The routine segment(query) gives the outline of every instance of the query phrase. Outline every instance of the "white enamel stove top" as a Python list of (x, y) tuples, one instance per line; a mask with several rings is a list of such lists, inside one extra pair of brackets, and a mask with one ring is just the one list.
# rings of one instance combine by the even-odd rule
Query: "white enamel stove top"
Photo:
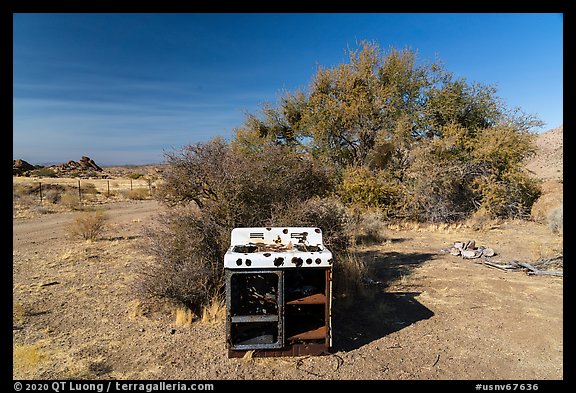
[(310, 227), (257, 227), (253, 228), (236, 228), (231, 231), (231, 245), (224, 257), (225, 268), (232, 269), (239, 269), (286, 268), (300, 268), (331, 267), (333, 262), (332, 253), (322, 244), (322, 232), (320, 228)]

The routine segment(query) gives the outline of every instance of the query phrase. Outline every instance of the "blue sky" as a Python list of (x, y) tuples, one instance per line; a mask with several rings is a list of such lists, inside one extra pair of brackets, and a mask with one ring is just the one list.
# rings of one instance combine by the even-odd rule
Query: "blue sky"
[(149, 164), (163, 161), (165, 152), (178, 150), (187, 144), (206, 141), (217, 135), (230, 138), (235, 128), (243, 124), (246, 112), (257, 114), (263, 102), (275, 103), (282, 90), (306, 89), (319, 66), (330, 67), (347, 61), (346, 50), (362, 40), (376, 41), (381, 47), (410, 48), (418, 52), (421, 61), (440, 59), (449, 71), (468, 80), (496, 86), (499, 95), (509, 107), (520, 107), (524, 112), (536, 115), (547, 124), (539, 132), (563, 125), (563, 15), (550, 13), (427, 14), (345, 13), (288, 14), (32, 14), (14, 14), (13, 57), (13, 156), (35, 164), (60, 163), (87, 155), (100, 165)]

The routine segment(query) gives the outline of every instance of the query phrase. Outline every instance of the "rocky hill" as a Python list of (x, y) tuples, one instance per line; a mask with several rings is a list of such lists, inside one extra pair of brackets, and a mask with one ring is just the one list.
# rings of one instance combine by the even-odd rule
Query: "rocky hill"
[(563, 179), (563, 125), (538, 135), (536, 142), (537, 150), (537, 154), (526, 162), (526, 168), (530, 171), (537, 177), (543, 180), (559, 180)]
[[(70, 160), (65, 163), (46, 167), (53, 172), (53, 175), (59, 177), (75, 176), (83, 177), (90, 174), (93, 175), (99, 173), (103, 176), (103, 169), (99, 166), (90, 158), (83, 155), (79, 161)], [(34, 174), (34, 170), (38, 170), (43, 167), (33, 165), (21, 159), (13, 160), (13, 176), (29, 176)]]
[(79, 161), (75, 161), (71, 160), (63, 164), (50, 166), (51, 169), (58, 173), (58, 175), (64, 175), (72, 173), (99, 172), (104, 170), (99, 166), (90, 158), (86, 156), (82, 156)]
[(526, 162), (526, 168), (536, 177), (543, 180), (542, 187), (542, 194), (532, 207), (531, 215), (534, 220), (543, 222), (550, 221), (552, 217), (558, 217), (563, 207), (563, 125), (538, 135), (536, 142), (537, 150), (536, 155)]

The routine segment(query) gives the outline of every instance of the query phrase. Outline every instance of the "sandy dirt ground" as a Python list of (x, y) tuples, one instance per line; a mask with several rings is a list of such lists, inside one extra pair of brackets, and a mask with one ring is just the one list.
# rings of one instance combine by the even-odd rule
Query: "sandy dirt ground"
[(13, 223), (13, 378), (18, 379), (129, 379), (174, 380), (267, 379), (426, 380), (507, 379), (534, 380), (563, 379), (563, 277), (529, 276), (521, 271), (506, 272), (442, 252), (454, 242), (472, 239), (495, 250), (499, 261), (532, 261), (562, 251), (562, 237), (551, 233), (546, 225), (533, 222), (510, 221), (479, 230), (466, 227), (417, 225), (387, 228), (385, 243), (355, 250), (372, 268), (371, 278), (377, 283), (351, 306), (345, 307), (334, 302), (332, 354), (317, 357), (227, 359), (224, 320), (208, 323), (198, 321), (186, 326), (177, 325), (174, 310), (169, 304), (143, 300), (135, 291), (140, 265), (149, 257), (140, 246), (143, 242), (142, 229), (154, 222), (154, 218), (163, 208), (154, 201), (130, 201), (104, 205), (109, 214), (106, 230), (99, 240), (88, 242), (67, 237), (64, 228), (77, 213), (56, 213), (33, 219), (15, 219)]

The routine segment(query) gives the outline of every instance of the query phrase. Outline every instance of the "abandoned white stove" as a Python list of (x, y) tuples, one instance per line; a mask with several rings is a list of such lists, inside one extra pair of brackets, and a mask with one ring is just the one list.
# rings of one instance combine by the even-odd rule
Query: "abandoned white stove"
[(331, 291), (333, 254), (323, 245), (321, 229), (312, 227), (280, 227), (276, 228), (234, 228), (231, 234), (231, 245), (224, 257), (226, 284), (226, 301), (227, 313), (226, 324), (228, 357), (241, 357), (249, 350), (254, 351), (254, 356), (295, 356), (327, 353), (331, 345)]

